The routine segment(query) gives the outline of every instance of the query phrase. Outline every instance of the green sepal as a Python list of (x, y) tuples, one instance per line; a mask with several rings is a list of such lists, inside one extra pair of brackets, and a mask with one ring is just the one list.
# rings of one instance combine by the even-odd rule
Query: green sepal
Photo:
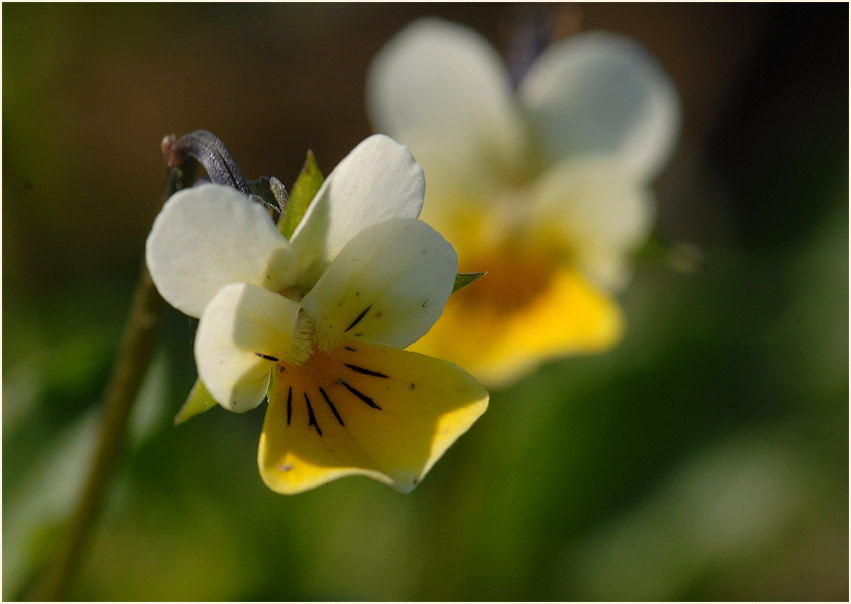
[(284, 215), (278, 223), (278, 227), (281, 233), (289, 240), (305, 214), (309, 206), (322, 184), (324, 179), (312, 151), (308, 150), (304, 165), (295, 183), (292, 188)]
[(452, 291), (454, 293), (485, 275), (487, 272), (477, 272), (475, 273), (459, 273), (456, 275)]
[(209, 392), (199, 377), (195, 383), (187, 399), (174, 420), (174, 424), (178, 425), (197, 415), (207, 411), (217, 404), (215, 400)]

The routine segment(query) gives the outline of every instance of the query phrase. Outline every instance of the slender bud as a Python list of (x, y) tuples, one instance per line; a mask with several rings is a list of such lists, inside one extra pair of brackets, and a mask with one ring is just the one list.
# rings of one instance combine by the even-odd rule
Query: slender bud
[(178, 139), (173, 135), (165, 136), (161, 144), (162, 152), (167, 164), (171, 168), (178, 168), (191, 158), (201, 164), (209, 175), (209, 179), (198, 178), (196, 182), (209, 182), (234, 188), (265, 207), (270, 213), (273, 220), (277, 223), (281, 215), (281, 208), (286, 199), (286, 189), (277, 179), (263, 179), (258, 189), (271, 189), (272, 198), (267, 200), (262, 194), (258, 194), (244, 176), (228, 150), (218, 137), (206, 130), (197, 130)]
[(204, 130), (197, 130), (175, 141), (173, 136), (168, 136), (163, 139), (162, 148), (164, 156), (169, 167), (176, 167), (191, 157), (203, 165), (213, 183), (232, 187), (247, 196), (251, 195), (251, 188), (225, 145), (211, 132)]

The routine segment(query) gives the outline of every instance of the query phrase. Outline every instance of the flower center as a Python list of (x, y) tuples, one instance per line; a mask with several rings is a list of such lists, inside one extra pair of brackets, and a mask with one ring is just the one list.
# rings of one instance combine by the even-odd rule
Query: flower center
[(377, 387), (393, 381), (387, 374), (362, 366), (371, 364), (362, 358), (354, 342), (344, 343), (338, 350), (327, 352), (316, 346), (303, 364), (296, 365), (288, 359), (277, 364), (275, 371), (275, 382), (270, 400), (272, 404), (286, 405), (286, 424), (299, 423), (315, 430), (318, 436), (334, 436), (337, 425), (345, 428), (347, 419), (356, 407), (382, 412), (381, 395), (386, 396), (386, 390)]
[(554, 262), (545, 255), (513, 255), (502, 253), (485, 254), (466, 263), (470, 270), (485, 268), (488, 272), (485, 278), (453, 295), (457, 302), (473, 310), (491, 307), (498, 312), (510, 312), (527, 306), (543, 291), (547, 288), (554, 274)]
[(294, 366), (301, 366), (309, 359), (314, 349), (314, 341), (316, 333), (315, 327), (313, 322), (303, 309), (300, 309), (290, 345), (286, 359), (287, 363)]

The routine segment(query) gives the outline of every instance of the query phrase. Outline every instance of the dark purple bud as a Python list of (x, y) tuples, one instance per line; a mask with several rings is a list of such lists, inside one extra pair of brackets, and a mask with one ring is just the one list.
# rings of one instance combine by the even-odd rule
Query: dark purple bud
[(191, 157), (199, 162), (205, 169), (213, 183), (229, 186), (234, 188), (247, 196), (251, 195), (251, 188), (225, 145), (211, 132), (204, 130), (197, 130), (176, 140), (173, 135), (164, 138), (161, 145), (164, 157), (168, 166), (172, 168), (176, 168)]

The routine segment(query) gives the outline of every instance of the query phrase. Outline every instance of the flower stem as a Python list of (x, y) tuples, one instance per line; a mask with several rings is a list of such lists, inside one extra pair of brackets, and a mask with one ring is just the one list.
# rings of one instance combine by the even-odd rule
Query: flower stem
[[(118, 354), (103, 399), (104, 408), (98, 441), (86, 481), (70, 521), (70, 525), (52, 561), (41, 580), (29, 595), (31, 601), (55, 601), (65, 599), (72, 579), (80, 564), (110, 479), (123, 450), (129, 417), (139, 389), (152, 357), (163, 306), (163, 301), (155, 287), (143, 260), (142, 267)], [(190, 184), (194, 177), (194, 169), (171, 168), (163, 202), (176, 191)]]

